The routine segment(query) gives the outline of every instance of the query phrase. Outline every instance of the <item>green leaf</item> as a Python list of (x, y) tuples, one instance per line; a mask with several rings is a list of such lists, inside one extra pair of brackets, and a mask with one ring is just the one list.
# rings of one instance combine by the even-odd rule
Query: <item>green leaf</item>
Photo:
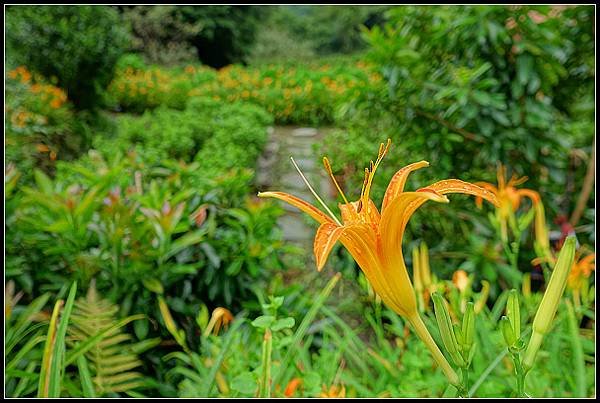
[(258, 317), (251, 323), (254, 327), (261, 328), (267, 328), (271, 326), (275, 320), (275, 317), (271, 315), (263, 315)]
[(60, 397), (62, 378), (63, 376), (64, 366), (65, 338), (69, 321), (77, 290), (77, 283), (73, 281), (64, 309), (60, 318), (60, 323), (56, 334), (54, 350), (50, 370), (48, 397)]
[(279, 319), (271, 326), (272, 331), (278, 331), (287, 328), (292, 328), (295, 324), (295, 320), (292, 316), (287, 318)]
[(243, 372), (232, 379), (231, 383), (230, 385), (232, 389), (244, 394), (253, 394), (257, 391), (258, 385), (257, 380), (255, 376), (252, 372)]
[(155, 278), (147, 278), (142, 280), (143, 285), (149, 290), (158, 294), (163, 294), (164, 290), (162, 283), (157, 279)]
[(81, 382), (83, 394), (83, 397), (87, 398), (91, 398), (96, 397), (95, 391), (88, 364), (86, 359), (84, 355), (80, 355), (77, 360), (77, 365), (79, 370), (79, 374)]

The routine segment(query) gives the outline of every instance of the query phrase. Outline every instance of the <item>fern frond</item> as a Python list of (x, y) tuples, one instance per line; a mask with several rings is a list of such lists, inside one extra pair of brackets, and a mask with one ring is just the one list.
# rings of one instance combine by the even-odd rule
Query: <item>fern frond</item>
[[(143, 384), (143, 375), (133, 370), (143, 365), (134, 351), (135, 344), (130, 343), (132, 337), (119, 327), (108, 332), (84, 354), (89, 364), (89, 370), (92, 376), (94, 389), (98, 396), (110, 393), (126, 392)], [(116, 315), (119, 310), (118, 306), (105, 299), (101, 298), (92, 284), (85, 298), (81, 298), (76, 301), (69, 328), (69, 337), (67, 341), (71, 346), (81, 343), (113, 326), (117, 321)]]

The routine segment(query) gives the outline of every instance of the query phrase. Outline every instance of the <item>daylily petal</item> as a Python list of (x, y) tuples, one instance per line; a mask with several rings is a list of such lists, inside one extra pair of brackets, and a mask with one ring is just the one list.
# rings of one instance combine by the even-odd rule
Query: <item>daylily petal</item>
[[(361, 219), (361, 214), (367, 210), (363, 208), (360, 213), (357, 211), (359, 203), (358, 201), (345, 204), (339, 204), (339, 208), (341, 212), (342, 217), (342, 221), (344, 225), (360, 223), (364, 223), (365, 221)], [(380, 215), (378, 210), (376, 206), (370, 198), (369, 203), (368, 214), (369, 212), (368, 222), (378, 224), (380, 220)]]
[(427, 190), (418, 192), (403, 192), (393, 200), (383, 212), (380, 223), (381, 255), (384, 260), (383, 266), (386, 270), (385, 278), (394, 291), (393, 299), (400, 308), (399, 314), (408, 314), (416, 309), (416, 300), (414, 290), (404, 262), (401, 245), (405, 227), (408, 220), (414, 211), (410, 207), (417, 202), (432, 200), (442, 202), (448, 202), (447, 198), (434, 191)]
[(456, 193), (462, 193), (480, 197), (490, 202), (496, 206), (500, 206), (495, 193), (477, 185), (457, 179), (449, 179), (437, 182), (422, 189), (431, 189), (441, 194)]
[(344, 231), (345, 227), (332, 223), (324, 223), (318, 228), (314, 242), (314, 252), (318, 271), (321, 271), (326, 262), (330, 252), (337, 241)]
[(340, 240), (353, 257), (363, 272), (376, 293), (382, 298), (383, 302), (396, 312), (404, 315), (416, 306), (415, 296), (403, 262), (399, 262), (397, 266), (392, 267), (386, 266), (382, 258), (380, 238), (372, 226), (364, 224), (348, 225), (340, 238)]
[(284, 201), (290, 204), (304, 212), (320, 223), (335, 223), (332, 219), (320, 210), (311, 204), (299, 198), (283, 192), (259, 192), (258, 195), (260, 197), (271, 197), (279, 199)]
[[(403, 218), (399, 221), (397, 216), (393, 219), (387, 219), (387, 223), (384, 219), (386, 212), (382, 215), (381, 228), (385, 225), (389, 226), (391, 221), (396, 221), (397, 230), (401, 229), (402, 233), (410, 216), (424, 203), (428, 200), (448, 202), (447, 198), (440, 199), (441, 195), (448, 193), (461, 193), (479, 196), (489, 201), (497, 206), (498, 202), (496, 197), (492, 192), (470, 183), (455, 179), (450, 179), (437, 182), (424, 188), (418, 189), (416, 193), (424, 193), (429, 194), (429, 198), (426, 197), (414, 198), (405, 207), (403, 204)], [(408, 193), (409, 192), (405, 192), (398, 197)], [(401, 233), (400, 240), (401, 242)]]
[(420, 161), (415, 163), (410, 164), (397, 171), (392, 178), (389, 183), (384, 196), (382, 204), (382, 212), (391, 201), (400, 194), (402, 193), (408, 176), (410, 173), (418, 169), (429, 166), (429, 163), (426, 161)]
[[(497, 196), (498, 194), (498, 189), (492, 184), (485, 182), (475, 182), (474, 184), (483, 188), (491, 192)], [(483, 198), (479, 196), (476, 196), (475, 201), (476, 206), (479, 208), (483, 207), (482, 206)]]
[(535, 204), (539, 203), (541, 199), (539, 193), (533, 190), (527, 189), (520, 189), (515, 192), (521, 197), (526, 197), (530, 198), (533, 203)]
[(401, 244), (404, 231), (407, 221), (416, 209), (411, 207), (417, 204), (419, 206), (427, 200), (431, 200), (439, 202), (448, 202), (448, 199), (434, 190), (424, 189), (416, 192), (403, 192), (398, 197), (394, 198), (387, 208), (383, 212), (380, 224), (380, 235), (383, 243), (384, 255), (389, 253), (393, 255), (397, 251), (401, 251)]

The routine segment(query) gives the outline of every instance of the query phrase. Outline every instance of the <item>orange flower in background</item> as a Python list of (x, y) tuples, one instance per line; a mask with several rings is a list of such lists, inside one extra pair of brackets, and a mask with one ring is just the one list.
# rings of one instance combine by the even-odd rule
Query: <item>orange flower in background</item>
[(234, 317), (232, 313), (228, 309), (220, 307), (216, 307), (213, 312), (210, 320), (204, 332), (205, 337), (211, 333), (211, 331), (214, 335), (218, 335), (219, 331), (222, 327), (227, 327), (231, 321), (233, 321)]
[(323, 159), (325, 167), (344, 201), (339, 207), (341, 212), (342, 222), (336, 217), (312, 188), (297, 166), (298, 171), (313, 194), (327, 213), (323, 212), (308, 202), (283, 192), (260, 192), (258, 197), (273, 197), (284, 201), (300, 209), (321, 224), (315, 236), (314, 251), (318, 270), (322, 269), (332, 248), (339, 239), (356, 261), (375, 291), (390, 308), (410, 321), (419, 336), (426, 344), (452, 383), (457, 384), (458, 378), (437, 347), (418, 314), (415, 292), (405, 265), (402, 250), (402, 241), (405, 229), (409, 219), (416, 210), (428, 200), (444, 203), (450, 202), (444, 194), (451, 193), (459, 193), (475, 195), (497, 204), (496, 196), (492, 192), (473, 184), (456, 179), (443, 180), (412, 192), (404, 192), (404, 186), (408, 176), (411, 172), (429, 165), (425, 160), (411, 164), (399, 170), (392, 178), (384, 196), (380, 212), (370, 198), (370, 193), (375, 172), (389, 149), (391, 142), (388, 138), (387, 144), (380, 144), (377, 162), (371, 161), (370, 167), (365, 169), (365, 176), (359, 200), (350, 203), (335, 179), (328, 158)]
[(284, 392), (284, 396), (290, 398), (288, 397), (293, 397), (296, 391), (302, 383), (302, 379), (298, 378), (293, 378), (287, 385)]
[(573, 290), (577, 290), (581, 289), (583, 280), (589, 278), (593, 270), (595, 270), (595, 254), (593, 253), (581, 258), (582, 251), (580, 249), (576, 254), (567, 282), (568, 286)]
[[(523, 198), (525, 197), (530, 199), (535, 210), (535, 227), (536, 240), (543, 254), (549, 253), (550, 247), (548, 233), (546, 225), (544, 208), (539, 193), (530, 189), (516, 189), (517, 186), (527, 181), (528, 177), (523, 177), (519, 178), (514, 174), (507, 183), (505, 179), (505, 167), (500, 164), (497, 170), (497, 178), (498, 182), (497, 186), (486, 182), (477, 182), (476, 184), (490, 191), (497, 197), (499, 204), (497, 211), (497, 215), (500, 225), (501, 235), (504, 242), (508, 241), (508, 225), (510, 221), (514, 227), (514, 214), (520, 206)], [(481, 208), (482, 198), (476, 197), (476, 205)]]

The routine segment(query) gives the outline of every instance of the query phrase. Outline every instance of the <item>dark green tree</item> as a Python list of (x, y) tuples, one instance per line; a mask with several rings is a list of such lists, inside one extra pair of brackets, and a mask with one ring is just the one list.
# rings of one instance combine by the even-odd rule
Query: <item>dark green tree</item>
[(6, 34), (7, 56), (11, 64), (22, 64), (48, 78), (55, 78), (58, 86), (66, 89), (69, 98), (78, 110), (91, 109), (101, 104), (101, 94), (112, 78), (116, 61), (123, 53), (128, 45), (129, 37), (116, 9), (108, 6), (11, 6), (7, 8), (6, 21), (7, 25)]

